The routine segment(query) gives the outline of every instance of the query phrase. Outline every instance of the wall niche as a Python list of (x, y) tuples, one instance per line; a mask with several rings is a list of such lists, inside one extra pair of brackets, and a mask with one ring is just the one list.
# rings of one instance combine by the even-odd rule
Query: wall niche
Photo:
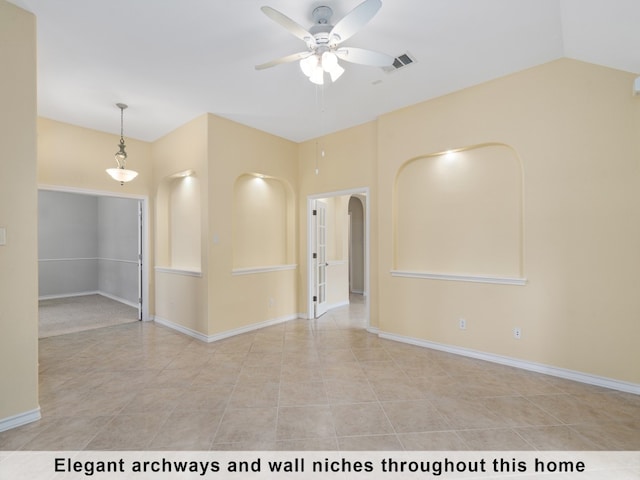
[(504, 144), (484, 144), (451, 151), (421, 156), (407, 161), (397, 173), (394, 192), (394, 270), (404, 272), (417, 272), (458, 276), (479, 276), (517, 278), (523, 277), (523, 175), (521, 162), (513, 148)]
[(259, 174), (244, 174), (238, 177), (234, 185), (233, 206), (233, 270), (280, 266), (295, 263), (294, 199), (292, 190), (287, 183), (279, 179)]
[(159, 267), (170, 269), (197, 272), (201, 272), (201, 192), (200, 181), (193, 171), (189, 170), (185, 172), (166, 177), (159, 186), (157, 196), (157, 218), (156, 252), (157, 263)]

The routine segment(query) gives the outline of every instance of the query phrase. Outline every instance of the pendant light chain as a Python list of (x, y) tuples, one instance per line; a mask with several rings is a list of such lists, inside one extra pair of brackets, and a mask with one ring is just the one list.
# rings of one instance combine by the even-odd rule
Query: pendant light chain
[(123, 130), (123, 119), (124, 107), (120, 106), (121, 112), (121, 136), (120, 143), (124, 145)]

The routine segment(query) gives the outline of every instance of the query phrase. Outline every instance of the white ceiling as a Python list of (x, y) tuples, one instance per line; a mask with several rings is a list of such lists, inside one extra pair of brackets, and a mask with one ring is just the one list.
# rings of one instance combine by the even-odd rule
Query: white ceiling
[(38, 112), (40, 116), (119, 135), (119, 101), (130, 105), (125, 114), (125, 136), (151, 142), (207, 111), (294, 141), (301, 141), (375, 119), (381, 114), (562, 57), (568, 57), (640, 74), (640, 0), (385, 0), (378, 14), (359, 32), (342, 45), (366, 48), (395, 56), (409, 51), (418, 62), (391, 74), (377, 68), (345, 63), (346, 72), (337, 82), (320, 89), (306, 79), (295, 62), (256, 72), (254, 65), (306, 49), (305, 44), (263, 14), (259, 7), (269, 4), (306, 28), (312, 25), (311, 12), (315, 6), (328, 5), (334, 10), (333, 24), (359, 4), (361, 0), (77, 0), (9, 0), (36, 15), (38, 39)]

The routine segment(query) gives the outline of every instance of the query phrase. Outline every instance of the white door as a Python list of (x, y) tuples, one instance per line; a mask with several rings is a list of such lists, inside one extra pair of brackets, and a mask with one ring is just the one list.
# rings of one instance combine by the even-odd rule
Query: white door
[(316, 275), (315, 276), (315, 286), (314, 307), (315, 319), (324, 314), (328, 310), (327, 299), (327, 280), (326, 269), (328, 265), (326, 253), (327, 236), (326, 217), (326, 213), (327, 207), (325, 203), (316, 199), (314, 212), (315, 224), (315, 250), (313, 254)]
[(138, 320), (142, 320), (143, 317), (142, 314), (143, 286), (143, 206), (142, 201), (138, 201)]

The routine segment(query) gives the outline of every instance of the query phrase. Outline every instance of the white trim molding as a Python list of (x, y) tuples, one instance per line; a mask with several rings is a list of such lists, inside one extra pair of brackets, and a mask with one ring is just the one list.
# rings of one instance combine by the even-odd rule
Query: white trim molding
[(95, 295), (99, 295), (102, 293), (97, 290), (93, 291), (77, 292), (61, 294), (47, 295), (39, 296), (37, 300), (47, 300), (78, 297), (84, 296)]
[(39, 406), (38, 408), (25, 412), (2, 419), (0, 419), (0, 432), (1, 432), (15, 428), (37, 421), (41, 419), (41, 412)]
[(58, 262), (81, 261), (88, 261), (86, 260), (95, 261), (103, 261), (123, 263), (138, 265), (138, 260), (130, 260), (109, 258), (99, 257), (88, 257), (86, 258), (39, 258), (37, 262)]
[(39, 296), (38, 301), (58, 299), (79, 297), (86, 296), (95, 295), (99, 295), (104, 297), (118, 302), (132, 307), (138, 309), (138, 304), (134, 302), (128, 300), (102, 291), (96, 290), (97, 291), (78, 292), (62, 294)]
[(184, 326), (175, 323), (161, 317), (155, 316), (154, 320), (155, 322), (204, 342), (211, 343), (241, 334), (246, 333), (266, 327), (297, 319), (299, 314), (293, 314), (252, 324), (246, 326), (212, 335), (207, 335)]
[(232, 275), (236, 276), (239, 275), (250, 275), (254, 274), (274, 272), (278, 271), (297, 270), (297, 264), (283, 264), (281, 265), (277, 265), (257, 267), (240, 268), (236, 268), (232, 270)]
[(132, 264), (136, 266), (138, 265), (138, 260), (133, 260), (119, 259), (111, 258), (99, 257), (98, 260), (101, 261), (110, 262), (121, 263)]
[(54, 191), (57, 192), (82, 194), (92, 196), (114, 197), (135, 199), (140, 200), (147, 200), (148, 196), (144, 195), (127, 193), (122, 193), (114, 191), (104, 190), (98, 190), (68, 186), (60, 185), (38, 184), (38, 190)]
[(423, 279), (453, 281), (479, 283), (497, 284), (523, 286), (527, 284), (527, 279), (519, 277), (506, 277), (486, 275), (469, 275), (447, 274), (413, 271), (390, 270), (391, 276), (398, 277)]
[(110, 294), (105, 292), (99, 291), (98, 294), (106, 298), (116, 301), (125, 305), (127, 305), (136, 309), (139, 307), (138, 303), (134, 302), (118, 296)]
[(480, 351), (410, 337), (384, 332), (378, 332), (379, 337), (385, 339), (445, 352), (526, 370), (583, 383), (630, 393), (640, 395), (640, 385), (623, 381), (548, 365)]
[(163, 273), (177, 275), (189, 276), (198, 277), (202, 277), (202, 272), (197, 270), (193, 270), (181, 269), (170, 267), (162, 267), (156, 266), (153, 270), (157, 273)]
[(38, 262), (58, 262), (79, 261), (96, 261), (101, 259), (98, 257), (89, 257), (85, 258), (83, 257), (81, 258), (40, 258), (39, 257)]
[(153, 319), (154, 322), (169, 328), (186, 335), (196, 339), (204, 342), (208, 342), (208, 336), (202, 333), (184, 326), (178, 324), (162, 317), (156, 315)]

